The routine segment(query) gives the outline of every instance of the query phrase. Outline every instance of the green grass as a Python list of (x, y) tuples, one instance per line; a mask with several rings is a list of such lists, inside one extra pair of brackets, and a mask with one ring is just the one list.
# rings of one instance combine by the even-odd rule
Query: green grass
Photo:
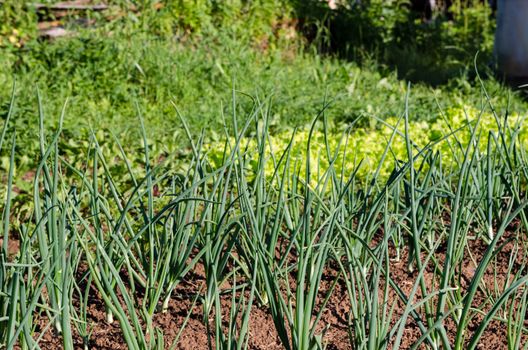
[[(262, 101), (272, 97), (270, 128), (274, 133), (288, 131), (293, 127), (306, 127), (325, 103), (331, 104), (325, 113), (333, 129), (360, 119), (359, 127), (377, 128), (380, 121), (402, 114), (407, 83), (398, 79), (399, 64), (383, 59), (386, 54), (373, 50), (369, 45), (385, 47), (407, 64), (411, 64), (423, 52), (432, 52), (424, 60), (440, 61), (438, 55), (456, 65), (458, 73), (444, 84), (433, 88), (425, 83), (413, 84), (413, 103), (410, 115), (413, 121), (437, 121), (446, 108), (482, 108), (481, 90), (471, 77), (474, 70), (471, 63), (478, 48), (486, 52), (477, 60), (480, 68), (488, 63), (490, 27), (481, 23), (486, 13), (479, 6), (463, 11), (459, 21), (437, 23), (448, 28), (434, 51), (423, 43), (436, 42), (435, 26), (423, 27), (415, 41), (407, 34), (408, 44), (402, 52), (402, 33), (393, 28), (383, 35), (384, 26), (376, 16), (384, 7), (374, 0), (371, 11), (361, 12), (349, 10), (331, 14), (315, 2), (300, 3), (269, 0), (245, 3), (234, 0), (212, 6), (201, 0), (191, 5), (189, 1), (166, 2), (160, 10), (155, 10), (154, 2), (140, 3), (136, 12), (125, 11), (130, 4), (118, 0), (110, 2), (109, 14), (85, 14), (96, 21), (93, 28), (84, 29), (72, 24), (72, 29), (78, 32), (76, 36), (49, 42), (35, 39), (36, 16), (29, 7), (10, 2), (0, 14), (10, 26), (31, 36), (20, 49), (2, 45), (0, 59), (0, 117), (6, 117), (12, 87), (16, 81), (16, 103), (8, 135), (17, 130), (17, 145), (23, 155), (14, 158), (21, 173), (35, 166), (38, 160), (31, 156), (38, 148), (35, 110), (39, 88), (46, 114), (44, 125), (56, 128), (64, 101), (69, 100), (62, 126), (69, 142), (61, 145), (62, 152), (71, 158), (83, 153), (91, 130), (104, 134), (106, 141), (117, 135), (127, 151), (135, 151), (130, 146), (138, 136), (136, 125), (131, 119), (140, 110), (143, 115), (153, 156), (159, 158), (182, 148), (182, 131), (172, 104), (176, 104), (181, 114), (187, 118), (191, 132), (206, 131), (208, 144), (222, 137), (223, 117), (232, 113), (231, 95), (233, 88), (250, 96), (239, 96), (236, 106), (239, 115), (250, 113), (254, 98)], [(359, 64), (332, 55), (322, 56), (316, 50), (317, 44), (325, 39), (324, 19), (317, 17), (325, 14), (336, 20), (336, 25), (372, 26), (372, 36), (360, 41), (337, 37), (343, 45), (353, 45)], [(526, 105), (519, 96), (490, 78), (484, 82), (496, 106), (524, 113)], [(306, 21), (305, 30), (318, 29), (321, 34), (310, 45), (295, 26), (296, 15)], [(398, 24), (409, 15), (406, 11), (399, 13), (390, 5), (391, 20)], [(461, 44), (481, 25), (482, 32), (468, 48)], [(2, 168), (7, 171), (8, 155), (5, 151), (0, 155)], [(454, 57), (450, 51), (442, 51), (444, 46), (458, 48)], [(67, 22), (77, 18), (72, 14)], [(380, 43), (381, 37), (389, 42)]]
[[(14, 118), (9, 130), (18, 129), (18, 145), (35, 151), (37, 144), (34, 140), (37, 133), (35, 126), (36, 90), (40, 89), (46, 114), (45, 126), (55, 127), (64, 101), (68, 99), (63, 128), (70, 141), (86, 138), (91, 128), (99, 132), (111, 131), (120, 137), (123, 144), (128, 146), (137, 135), (136, 123), (131, 121), (131, 116), (136, 115), (136, 102), (144, 116), (146, 128), (150, 131), (153, 152), (158, 154), (181, 147), (182, 134), (172, 103), (177, 105), (182, 115), (186, 117), (193, 132), (205, 129), (209, 139), (217, 139), (222, 126), (222, 115), (232, 113), (230, 99), (233, 88), (253, 97), (240, 96), (236, 107), (242, 116), (252, 108), (252, 98), (263, 100), (273, 96), (271, 126), (275, 131), (308, 124), (324, 103), (331, 103), (326, 113), (332, 124), (349, 123), (360, 117), (362, 126), (375, 126), (376, 121), (401, 114), (406, 84), (396, 78), (396, 74), (375, 64), (360, 67), (353, 63), (331, 58), (323, 58), (302, 47), (297, 39), (281, 43), (280, 49), (272, 48), (262, 51), (254, 43), (224, 34), (184, 42), (141, 35), (108, 37), (96, 32), (84, 32), (78, 38), (58, 40), (54, 43), (33, 43), (20, 52), (4, 55), (0, 78), (1, 115), (6, 115), (12, 84), (17, 81), (17, 102), (14, 108)], [(461, 78), (443, 87), (435, 89), (419, 84), (413, 87), (413, 106), (411, 115), (413, 120), (433, 121), (439, 118), (441, 108), (471, 106), (478, 109), (482, 103), (480, 90)], [(490, 79), (486, 85), (497, 104), (503, 109), (511, 95), (510, 107), (521, 113), (525, 108), (524, 102)], [(70, 144), (74, 154), (81, 145)], [(24, 159), (28, 163), (35, 164), (35, 159)]]

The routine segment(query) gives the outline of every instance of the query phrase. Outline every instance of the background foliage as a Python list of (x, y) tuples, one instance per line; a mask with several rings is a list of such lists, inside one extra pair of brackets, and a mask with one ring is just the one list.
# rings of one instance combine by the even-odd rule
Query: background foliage
[[(137, 135), (136, 123), (130, 122), (139, 112), (143, 114), (155, 154), (161, 156), (180, 148), (183, 132), (172, 103), (188, 118), (191, 131), (197, 135), (203, 129), (212, 142), (218, 138), (226, 116), (236, 114), (241, 122), (252, 109), (254, 99), (272, 98), (271, 127), (274, 132), (290, 131), (292, 127), (303, 127), (328, 103), (326, 115), (335, 129), (359, 119), (355, 126), (373, 129), (379, 128), (379, 121), (401, 115), (408, 85), (401, 77), (414, 81), (412, 90), (413, 106), (412, 120), (432, 122), (440, 116), (442, 108), (470, 106), (479, 108), (482, 102), (480, 89), (475, 89), (473, 60), (476, 52), (481, 52), (476, 62), (484, 77), (491, 59), (494, 20), (490, 9), (479, 1), (454, 2), (448, 12), (436, 13), (431, 20), (425, 20), (422, 13), (413, 11), (409, 2), (401, 0), (383, 1), (379, 0), (342, 2), (332, 11), (325, 0), (238, 0), (106, 1), (110, 8), (103, 12), (73, 12), (56, 19), (51, 11), (35, 11), (30, 4), (12, 0), (2, 0), (0, 43), (0, 117), (6, 118), (13, 84), (17, 81), (15, 117), (8, 133), (16, 129), (20, 153), (15, 162), (24, 169), (36, 161), (27, 155), (38, 147), (35, 118), (36, 88), (40, 89), (47, 117), (43, 122), (49, 127), (56, 127), (63, 104), (68, 99), (63, 129), (69, 137), (69, 146), (63, 149), (75, 158), (83, 144), (74, 140), (88, 137), (91, 129), (110, 135), (110, 131), (128, 145)], [(523, 111), (526, 104), (516, 95), (489, 76), (484, 83), (497, 106)], [(57, 20), (75, 35), (51, 41), (38, 37), (37, 23)], [(251, 96), (237, 98), (236, 104), (232, 103), (233, 90), (241, 91)], [(91, 20), (89, 27), (79, 24), (81, 19)], [(8, 157), (5, 152), (2, 156), (4, 166)]]

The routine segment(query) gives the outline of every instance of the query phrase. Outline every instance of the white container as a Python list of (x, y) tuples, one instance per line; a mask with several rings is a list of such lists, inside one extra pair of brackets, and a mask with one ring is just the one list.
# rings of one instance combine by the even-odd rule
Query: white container
[(495, 37), (495, 54), (500, 71), (505, 75), (505, 77), (514, 81), (525, 80), (528, 76), (528, 0), (499, 0), (497, 6), (497, 27)]

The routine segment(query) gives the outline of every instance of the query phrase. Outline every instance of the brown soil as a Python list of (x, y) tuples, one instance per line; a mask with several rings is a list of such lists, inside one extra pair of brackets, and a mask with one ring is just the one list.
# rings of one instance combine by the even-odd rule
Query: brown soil
[[(472, 304), (472, 308), (478, 308), (483, 312), (473, 316), (468, 325), (465, 338), (465, 344), (468, 344), (474, 331), (478, 328), (485, 315), (492, 306), (491, 297), (495, 300), (505, 290), (504, 286), (507, 280), (512, 281), (516, 273), (520, 271), (528, 261), (526, 242), (521, 242), (515, 239), (516, 225), (513, 225), (510, 230), (501, 238), (497, 247), (504, 245), (486, 269), (481, 285), (485, 288), (479, 288)], [(462, 264), (454, 268), (459, 279), (462, 296), (466, 293), (479, 263), (486, 251), (487, 245), (481, 240), (469, 239)], [(408, 251), (403, 251), (399, 260), (390, 262), (391, 277), (407, 296), (411, 293), (418, 275), (418, 271), (410, 272), (408, 268)], [(477, 345), (477, 349), (490, 350), (508, 349), (506, 326), (504, 322), (493, 320), (489, 324)], [(404, 337), (400, 349), (409, 349), (422, 334), (414, 320), (408, 316)], [(431, 292), (439, 289), (440, 282), (439, 271), (435, 271), (431, 262), (424, 272), (427, 290)], [(392, 324), (396, 322), (403, 313), (405, 306), (391, 289), (390, 301), (398, 300)], [(453, 345), (456, 333), (456, 325), (452, 318), (448, 318), (444, 323), (448, 337)], [(442, 268), (445, 258), (445, 246), (441, 246), (434, 256), (438, 263), (438, 269)], [(415, 297), (415, 303), (422, 299), (422, 294), (419, 287)], [(515, 256), (512, 268), (508, 275), (508, 266), (512, 256)], [(520, 344), (528, 343), (528, 335), (524, 334)], [(430, 349), (424, 343), (419, 349)], [(525, 315), (525, 328), (528, 323), (528, 315)], [(426, 254), (422, 253), (422, 262), (426, 258)], [(433, 313), (437, 305), (433, 303)], [(527, 274), (524, 269), (522, 275)]]
[[(7, 249), (8, 255), (8, 259), (11, 259), (20, 249), (20, 241), (17, 239), (12, 239), (11, 236), (8, 240)], [(0, 247), (3, 247), (4, 243), (4, 238), (0, 238)]]
[[(188, 316), (188, 321), (174, 349), (208, 349), (207, 329), (203, 315), (203, 305), (200, 300), (193, 305), (194, 296), (205, 285), (204, 268), (198, 264), (176, 290), (166, 313), (156, 313), (153, 321), (155, 326), (163, 332), (165, 348), (172, 346)], [(108, 323), (105, 318), (105, 306), (93, 285), (87, 315), (89, 338), (84, 341), (75, 327), (73, 328), (75, 347), (81, 349), (86, 344), (89, 349), (127, 349), (118, 322)], [(352, 349), (350, 341), (353, 331), (348, 325), (350, 305), (345, 284), (340, 280), (337, 284), (322, 317), (318, 331), (325, 327), (324, 341), (328, 349)], [(512, 276), (507, 274), (510, 258), (516, 249), (520, 252), (514, 261), (512, 273), (516, 273), (526, 262), (525, 247), (523, 242), (512, 240), (506, 244), (486, 272), (484, 279), (487, 288), (478, 291), (474, 304), (485, 312), (490, 308), (489, 295), (499, 295), (503, 290), (503, 283)], [(249, 349), (284, 349), (278, 336), (269, 309), (254, 302), (249, 323)], [(461, 267), (455, 267), (460, 274), (460, 288), (465, 291), (476, 269), (475, 263), (479, 262), (486, 250), (486, 245), (480, 240), (470, 240), (468, 248), (473, 257), (467, 254)], [(411, 291), (418, 272), (409, 272), (407, 266), (408, 251), (402, 251), (400, 259), (390, 263), (391, 277), (408, 296)], [(503, 322), (493, 320), (486, 330), (477, 349), (507, 349), (506, 326)], [(61, 338), (49, 325), (49, 321), (44, 314), (37, 317), (37, 333), (44, 332), (39, 344), (42, 349), (62, 349)], [(422, 334), (413, 319), (408, 317), (403, 339), (400, 349), (409, 349)], [(337, 267), (331, 265), (326, 271), (321, 285), (319, 298), (321, 302), (337, 276)], [(403, 313), (405, 306), (391, 290), (389, 304), (396, 304), (391, 325), (396, 323)], [(433, 264), (429, 264), (425, 274), (428, 291), (437, 289), (439, 282), (434, 270)], [(222, 298), (223, 316), (227, 317), (231, 303), (231, 293), (226, 293)], [(480, 323), (482, 316), (475, 316), (468, 326), (467, 341)], [(456, 329), (453, 321), (450, 317), (444, 324), (450, 339), (454, 339)], [(443, 263), (445, 247), (441, 247), (435, 256), (441, 269)], [(211, 313), (208, 320), (214, 333), (214, 313)], [(504, 242), (514, 236), (512, 232), (500, 240)], [(415, 298), (415, 303), (422, 298), (419, 291)], [(390, 248), (390, 257), (396, 256), (395, 250)], [(521, 344), (528, 341), (528, 337), (524, 337)], [(424, 343), (419, 349), (428, 349)], [(78, 300), (74, 300), (74, 305), (78, 305)], [(79, 269), (81, 274), (85, 267)], [(524, 326), (528, 326), (528, 319)]]

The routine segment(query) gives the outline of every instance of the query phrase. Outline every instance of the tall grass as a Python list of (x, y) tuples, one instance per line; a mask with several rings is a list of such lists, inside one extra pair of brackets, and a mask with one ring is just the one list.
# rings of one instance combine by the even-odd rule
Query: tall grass
[[(34, 175), (30, 218), (16, 223), (10, 204), (14, 196), (15, 159), (19, 154), (14, 135), (6, 132), (13, 115), (14, 93), (0, 139), (0, 151), (10, 154), (9, 172), (2, 176), (5, 185), (0, 256), (0, 343), (7, 348), (39, 348), (48, 331), (59, 335), (64, 348), (73, 349), (79, 341), (89, 349), (93, 325), (88, 306), (95, 298), (105, 305), (107, 323), (118, 323), (128, 349), (175, 349), (193, 310), (192, 306), (174, 339), (169, 340), (155, 320), (157, 315), (169, 312), (193, 270), (203, 269), (204, 278), (191, 293), (193, 305), (200, 305), (210, 349), (245, 349), (251, 345), (251, 313), (257, 308), (271, 315), (277, 336), (285, 349), (324, 349), (327, 345), (326, 331), (334, 325), (327, 323), (323, 314), (337, 299), (349, 309), (347, 323), (350, 347), (357, 349), (401, 349), (406, 328), (414, 326), (418, 333), (411, 348), (475, 349), (489, 325), (498, 322), (504, 326), (508, 347), (516, 350), (527, 336), (525, 325), (526, 275), (526, 153), (519, 138), (521, 123), (511, 124), (496, 113), (497, 132), (481, 129), (480, 120), (486, 109), (496, 112), (490, 102), (477, 117), (422, 148), (410, 136), (410, 96), (400, 118), (392, 128), (379, 163), (367, 179), (357, 176), (362, 164), (359, 160), (353, 167), (336, 167), (337, 159), (352, 151), (348, 142), (353, 126), (340, 135), (330, 135), (325, 106), (311, 125), (303, 163), (291, 156), (295, 135), (284, 149), (277, 149), (270, 134), (271, 100), (253, 99), (253, 109), (243, 118), (237, 114), (237, 93), (233, 92), (233, 112), (224, 128), (225, 144), (221, 163), (210, 161), (203, 135), (193, 136), (184, 116), (179, 115), (191, 150), (187, 159), (168, 158), (160, 162), (150, 157), (149, 130), (144, 127), (140, 105), (136, 109), (143, 160), (129, 158), (116, 137), (117, 157), (125, 172), (115, 174), (96, 133), (92, 133), (82, 166), (73, 165), (59, 148), (62, 122), (49, 136), (44, 128), (46, 115), (40, 104), (39, 164)], [(313, 159), (313, 132), (320, 128), (326, 138), (319, 156)], [(433, 146), (448, 142), (454, 166), (444, 166), (444, 155)], [(399, 142), (406, 146), (406, 158), (398, 159), (392, 149)], [(462, 129), (471, 132), (469, 142), (463, 143), (456, 136)], [(383, 164), (390, 163), (393, 170), (388, 178), (380, 175)], [(247, 138), (255, 139), (257, 148), (244, 147)], [(402, 272), (410, 277), (411, 285), (401, 283)], [(477, 144), (485, 137), (487, 148), (483, 152)], [(170, 164), (177, 161), (182, 164), (178, 173)], [(505, 247), (513, 253), (504, 263)], [(8, 249), (15, 240), (19, 247), (14, 251)], [(69, 111), (65, 103), (60, 122)], [(397, 126), (402, 123), (406, 131), (401, 135)], [(332, 137), (339, 137), (338, 143), (327, 142)], [(468, 275), (467, 265), (475, 269)]]

